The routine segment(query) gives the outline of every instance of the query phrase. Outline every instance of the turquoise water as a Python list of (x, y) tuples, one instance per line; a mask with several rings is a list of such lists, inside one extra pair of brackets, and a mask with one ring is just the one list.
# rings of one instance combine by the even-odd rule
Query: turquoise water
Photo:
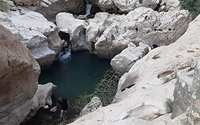
[(39, 79), (39, 83), (45, 84), (43, 83), (51, 82), (57, 85), (57, 89), (54, 95), (57, 98), (61, 96), (67, 98), (72, 104), (76, 98), (77, 99), (78, 96), (87, 92), (88, 94), (93, 92), (94, 89), (97, 84), (101, 79), (105, 73), (106, 70), (110, 68), (110, 60), (99, 59), (97, 56), (93, 55), (86, 51), (84, 51), (69, 53), (70, 49), (66, 48), (65, 51), (60, 54), (59, 59), (59, 60), (54, 63), (51, 68), (46, 70), (42, 71), (40, 76)]

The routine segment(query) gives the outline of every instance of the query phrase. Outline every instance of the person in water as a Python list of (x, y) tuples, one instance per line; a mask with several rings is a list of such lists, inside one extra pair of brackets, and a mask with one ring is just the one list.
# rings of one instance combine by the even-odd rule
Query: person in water
[(68, 109), (70, 106), (70, 105), (69, 101), (65, 98), (59, 97), (59, 100), (56, 106), (55, 105), (56, 110), (59, 104), (61, 105), (61, 112), (60, 117), (62, 117), (64, 112), (64, 114), (66, 114)]
[(157, 42), (156, 44), (154, 44), (152, 45), (152, 49), (159, 47), (158, 46)]

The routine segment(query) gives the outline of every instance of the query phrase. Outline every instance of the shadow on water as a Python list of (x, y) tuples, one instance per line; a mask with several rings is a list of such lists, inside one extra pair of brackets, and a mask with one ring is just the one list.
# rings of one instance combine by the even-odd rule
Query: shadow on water
[[(45, 70), (42, 71), (40, 76), (39, 78), (39, 82), (40, 84), (44, 84), (48, 82), (51, 82), (57, 85), (57, 89), (54, 95), (53, 96), (53, 105), (55, 105), (59, 96), (63, 97), (68, 99), (71, 105), (73, 105), (74, 101), (79, 97), (77, 96), (87, 93), (89, 94), (93, 92), (95, 87), (97, 84), (101, 79), (105, 73), (106, 70), (110, 68), (110, 60), (99, 59), (97, 56), (93, 55), (86, 51), (75, 52), (71, 53), (71, 51), (70, 47), (62, 49), (64, 50), (59, 54), (59, 60), (54, 63), (49, 69)], [(27, 122), (20, 125), (45, 125), (44, 122), (49, 124), (47, 125), (55, 124), (51, 122), (53, 118), (56, 125), (60, 121), (56, 118), (59, 116), (59, 112), (55, 113), (52, 113), (48, 110), (42, 108), (37, 112), (36, 116)], [(74, 112), (70, 109), (69, 108), (68, 117), (68, 121), (72, 116), (70, 115)], [(49, 123), (48, 122), (49, 119)]]

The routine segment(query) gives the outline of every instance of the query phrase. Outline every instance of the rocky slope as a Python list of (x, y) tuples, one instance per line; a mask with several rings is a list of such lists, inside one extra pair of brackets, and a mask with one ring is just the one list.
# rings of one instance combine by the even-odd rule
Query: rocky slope
[(30, 111), (33, 107), (33, 102), (34, 102), (33, 98), (37, 89), (38, 79), (40, 72), (40, 68), (38, 64), (32, 56), (29, 50), (21, 44), (11, 32), (6, 29), (1, 25), (0, 26), (0, 48), (1, 46), (0, 53), (0, 59), (1, 57), (0, 64), (0, 118), (0, 124), (3, 125), (13, 125), (20, 124), (30, 112)]
[(47, 67), (51, 65), (58, 57), (58, 55), (62, 48), (62, 42), (58, 34), (59, 31), (57, 27), (54, 23), (50, 22), (45, 19), (43, 15), (40, 14), (19, 6), (15, 6), (11, 1), (7, 1), (9, 6), (9, 8), (8, 12), (0, 12), (0, 24), (9, 29), (18, 39), (21, 42), (30, 50), (33, 57), (37, 60), (41, 67)]
[[(173, 101), (173, 94), (175, 86), (177, 75), (175, 74), (184, 74), (192, 80), (193, 72), (188, 72), (188, 69), (196, 64), (196, 60), (200, 57), (199, 31), (200, 17), (199, 15), (189, 26), (185, 34), (174, 43), (170, 44), (170, 45), (157, 48), (151, 51), (144, 57), (134, 64), (129, 71), (129, 72), (124, 74), (120, 80), (119, 84), (118, 91), (115, 97), (114, 103), (106, 107), (100, 108), (95, 111), (80, 118), (76, 121), (69, 125), (80, 125), (78, 124), (87, 125), (99, 124), (114, 125), (121, 125), (130, 124), (139, 125), (143, 124), (148, 125), (165, 125), (170, 119), (171, 114), (167, 114), (168, 112), (164, 104), (167, 98), (171, 98)], [(193, 112), (193, 116), (198, 118), (198, 113)], [(198, 106), (198, 99), (197, 97), (195, 104), (194, 106)], [(192, 110), (197, 108), (192, 106)], [(195, 96), (199, 94), (195, 94)], [(194, 112), (198, 112), (197, 110)], [(132, 87), (130, 86), (135, 85)]]
[[(127, 48), (129, 44), (133, 43), (137, 45), (138, 43), (142, 42), (151, 46), (152, 44), (157, 43), (161, 45), (167, 45), (176, 41), (186, 30), (190, 21), (190, 13), (186, 10), (163, 12), (159, 13), (149, 8), (141, 7), (129, 12), (127, 15), (122, 15), (110, 14), (105, 12), (97, 13), (94, 18), (87, 21), (83, 21), (79, 19), (75, 19), (72, 15), (66, 13), (62, 13), (58, 14), (56, 19), (59, 29), (66, 33), (69, 33), (72, 44), (72, 48), (74, 51), (79, 50), (89, 50), (91, 53), (96, 54), (101, 58), (106, 58), (110, 59), (121, 52), (123, 49)], [(66, 23), (70, 25), (64, 25), (66, 21)]]

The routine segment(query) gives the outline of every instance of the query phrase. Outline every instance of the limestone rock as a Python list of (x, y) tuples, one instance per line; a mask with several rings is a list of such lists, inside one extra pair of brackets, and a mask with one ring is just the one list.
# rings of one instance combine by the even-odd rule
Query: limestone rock
[(62, 12), (63, 13), (59, 13), (56, 17), (56, 22), (59, 29), (61, 31), (65, 33), (68, 33), (70, 35), (70, 39), (72, 47), (72, 50), (75, 51), (82, 50), (86, 50), (85, 33), (84, 34), (85, 30), (86, 22), (84, 20), (76, 19), (75, 19), (73, 15), (68, 13)]
[(60, 12), (66, 12), (75, 13), (77, 14), (84, 10), (84, 2), (80, 0), (41, 0), (40, 5), (37, 9), (36, 11), (37, 11), (42, 14), (49, 20), (55, 21), (55, 19), (56, 15)]
[(142, 6), (145, 7), (153, 9), (160, 12), (163, 11), (168, 12), (166, 11), (170, 11), (179, 10), (180, 8), (180, 1), (178, 0), (142, 0), (141, 4), (139, 0), (98, 0), (97, 3), (98, 7), (99, 6), (102, 11), (107, 12), (123, 13), (127, 13), (137, 8)]
[(132, 43), (137, 44), (135, 43), (143, 42), (151, 46), (155, 43), (157, 43), (160, 45), (167, 45), (176, 41), (186, 30), (190, 21), (190, 13), (185, 10), (176, 11), (162, 12), (159, 13), (149, 8), (141, 7), (129, 12), (127, 15), (118, 15), (105, 13), (100, 13), (96, 14), (94, 19), (89, 19), (88, 22), (89, 23), (86, 30), (86, 41), (88, 46), (88, 50), (102, 58), (108, 58), (110, 59), (121, 52), (124, 49), (128, 47), (128, 44)]
[(143, 0), (142, 5), (143, 6), (148, 7), (146, 8), (151, 8), (160, 12), (163, 11), (169, 11), (180, 10), (180, 1), (178, 0)]
[(1, 25), (0, 26), (0, 48), (1, 46), (0, 53), (0, 88), (0, 124), (3, 125), (17, 125), (21, 123), (30, 112), (33, 106), (33, 98), (37, 89), (38, 79), (40, 72), (40, 68), (38, 64), (32, 56), (29, 50), (20, 43), (12, 33)]
[(102, 107), (102, 103), (100, 99), (97, 97), (93, 97), (89, 103), (83, 108), (80, 114), (80, 118), (81, 117), (87, 114), (96, 110), (101, 107)]
[[(80, 125), (78, 124), (87, 125), (101, 124), (122, 125), (128, 124), (145, 125), (165, 125), (170, 119), (170, 114), (168, 115), (164, 104), (167, 98), (173, 99), (173, 94), (175, 86), (175, 82), (177, 86), (176, 74), (186, 74), (188, 78), (192, 79), (192, 75), (188, 71), (189, 67), (193, 67), (200, 55), (200, 46), (199, 42), (200, 32), (198, 32), (200, 28), (198, 25), (200, 22), (200, 16), (199, 16), (191, 23), (190, 23), (189, 27), (183, 36), (181, 37), (175, 42), (167, 46), (160, 47), (152, 50), (144, 57), (135, 63), (131, 68), (127, 74), (126, 72), (120, 80), (118, 91), (115, 98), (114, 103), (108, 106), (100, 108), (95, 111), (80, 118), (76, 121), (69, 125)], [(186, 83), (179, 86), (186, 90), (194, 90), (192, 94), (191, 111), (191, 115), (186, 115), (191, 117), (188, 122), (192, 125), (195, 120), (198, 124), (199, 114), (199, 87), (197, 87), (199, 84), (199, 70), (200, 64), (198, 61), (197, 67), (194, 74), (194, 79), (191, 89), (187, 89)], [(143, 116), (154, 116), (152, 117), (143, 117), (146, 118), (153, 118), (152, 122), (147, 119), (141, 119), (140, 115), (134, 115), (134, 113), (140, 114), (140, 110), (142, 115)], [(163, 114), (163, 116), (155, 119), (154, 114)], [(154, 111), (152, 112), (146, 112), (142, 109), (149, 109), (146, 111)], [(166, 80), (165, 78), (171, 78)], [(183, 120), (182, 123), (186, 123)], [(152, 113), (155, 111), (157, 113)], [(181, 116), (184, 118), (186, 116)], [(167, 116), (164, 118), (162, 117)]]
[(140, 42), (138, 47), (132, 46), (129, 47), (125, 49), (119, 54), (114, 57), (111, 61), (111, 64), (112, 68), (119, 72), (123, 74), (128, 71), (129, 71), (129, 70), (137, 61), (138, 60), (145, 56), (149, 51), (149, 47), (150, 48), (148, 45), (141, 43)]
[(120, 11), (128, 13), (129, 12), (132, 10), (136, 9), (137, 8), (139, 4), (139, 0), (113, 0), (113, 2)]
[(31, 52), (33, 56), (38, 62), (42, 67), (47, 67), (51, 65), (57, 58), (57, 56), (61, 50), (62, 48), (62, 42), (58, 34), (59, 31), (56, 25), (48, 21), (40, 14), (21, 7), (16, 7), (16, 11), (9, 11), (8, 13), (0, 12), (0, 24), (4, 25), (7, 28), (14, 34), (15, 34), (19, 41), (23, 43)]
[(38, 88), (36, 92), (36, 93), (35, 97), (36, 96), (38, 100), (38, 109), (45, 106), (46, 105), (47, 105), (51, 106), (52, 104), (51, 96), (53, 95), (57, 87), (57, 86), (52, 83), (45, 83), (47, 84), (41, 85), (39, 83)]
[(22, 6), (37, 6), (39, 4), (39, 0), (12, 0), (14, 3)]
[(98, 0), (96, 3), (101, 10), (105, 12), (117, 12), (117, 8), (112, 0)]

